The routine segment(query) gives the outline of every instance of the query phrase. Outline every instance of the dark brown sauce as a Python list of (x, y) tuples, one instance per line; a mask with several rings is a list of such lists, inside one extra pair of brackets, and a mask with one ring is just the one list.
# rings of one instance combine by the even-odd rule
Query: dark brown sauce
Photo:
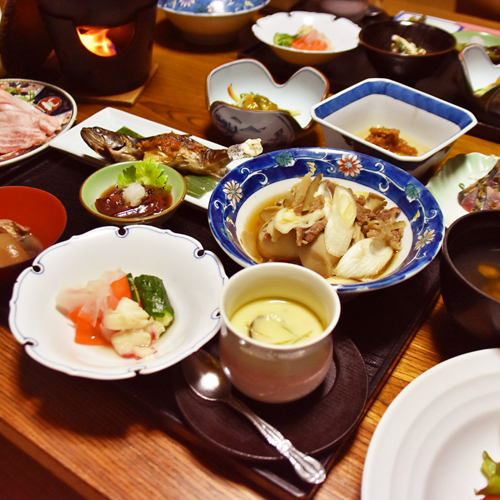
[(113, 186), (106, 191), (96, 200), (95, 205), (98, 212), (106, 216), (122, 218), (133, 218), (149, 216), (163, 212), (172, 205), (172, 196), (170, 192), (166, 193), (163, 189), (145, 187), (148, 196), (143, 200), (141, 204), (135, 207), (130, 207), (125, 204), (122, 194), (124, 190)]

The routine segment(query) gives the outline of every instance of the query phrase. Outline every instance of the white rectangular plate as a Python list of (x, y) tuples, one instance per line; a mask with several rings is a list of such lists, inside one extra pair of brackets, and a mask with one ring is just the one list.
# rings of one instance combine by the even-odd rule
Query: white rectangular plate
[[(115, 132), (124, 126), (145, 137), (171, 132), (185, 135), (186, 133), (169, 127), (125, 112), (111, 107), (107, 107), (80, 123), (74, 126), (67, 132), (50, 142), (50, 146), (76, 156), (97, 169), (109, 164), (109, 162), (96, 153), (85, 143), (80, 134), (82, 128), (98, 126)], [(208, 209), (209, 202), (211, 193), (207, 193), (199, 199), (187, 195), (185, 200), (190, 203), (204, 209)], [(190, 136), (195, 140), (208, 147), (214, 149), (223, 149), (223, 146), (217, 144), (194, 136)], [(228, 166), (228, 170), (232, 168), (246, 160), (232, 161)]]

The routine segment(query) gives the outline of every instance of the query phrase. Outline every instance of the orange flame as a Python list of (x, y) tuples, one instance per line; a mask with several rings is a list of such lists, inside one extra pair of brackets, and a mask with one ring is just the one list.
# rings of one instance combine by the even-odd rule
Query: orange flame
[(110, 57), (116, 55), (115, 47), (111, 40), (107, 36), (109, 29), (105, 28), (100, 28), (78, 27), (77, 30), (79, 37), (84, 46), (91, 52), (102, 57)]

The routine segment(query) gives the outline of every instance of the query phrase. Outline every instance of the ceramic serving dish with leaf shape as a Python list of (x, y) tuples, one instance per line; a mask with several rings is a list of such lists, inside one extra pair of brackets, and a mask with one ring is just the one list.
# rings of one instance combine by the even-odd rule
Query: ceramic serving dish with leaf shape
[[(325, 98), (329, 91), (329, 82), (321, 72), (311, 67), (305, 67), (297, 70), (284, 85), (276, 83), (268, 69), (259, 61), (252, 59), (240, 59), (217, 67), (208, 75), (206, 83), (206, 94), (207, 104), (213, 123), (236, 144), (251, 139), (260, 138), (264, 147), (268, 149), (275, 149), (289, 146), (295, 138), (305, 133), (313, 124), (310, 108)], [(230, 86), (234, 95), (239, 98), (244, 94), (254, 94), (265, 98), (276, 105), (279, 109), (251, 109), (235, 106), (236, 102), (230, 93)]]

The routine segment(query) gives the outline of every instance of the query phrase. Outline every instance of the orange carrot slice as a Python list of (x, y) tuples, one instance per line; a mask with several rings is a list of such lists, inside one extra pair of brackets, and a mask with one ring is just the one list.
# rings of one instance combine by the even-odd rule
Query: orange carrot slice
[(74, 339), (75, 343), (86, 345), (98, 345), (107, 346), (111, 345), (109, 341), (104, 338), (101, 334), (100, 323), (99, 319), (95, 327), (88, 319), (79, 315), (81, 309), (76, 309), (67, 316), (75, 325), (75, 337)]
[(111, 283), (110, 287), (113, 295), (108, 298), (108, 306), (114, 310), (117, 306), (121, 299), (125, 297), (131, 299), (132, 299), (132, 296), (129, 283), (127, 277), (125, 276)]

